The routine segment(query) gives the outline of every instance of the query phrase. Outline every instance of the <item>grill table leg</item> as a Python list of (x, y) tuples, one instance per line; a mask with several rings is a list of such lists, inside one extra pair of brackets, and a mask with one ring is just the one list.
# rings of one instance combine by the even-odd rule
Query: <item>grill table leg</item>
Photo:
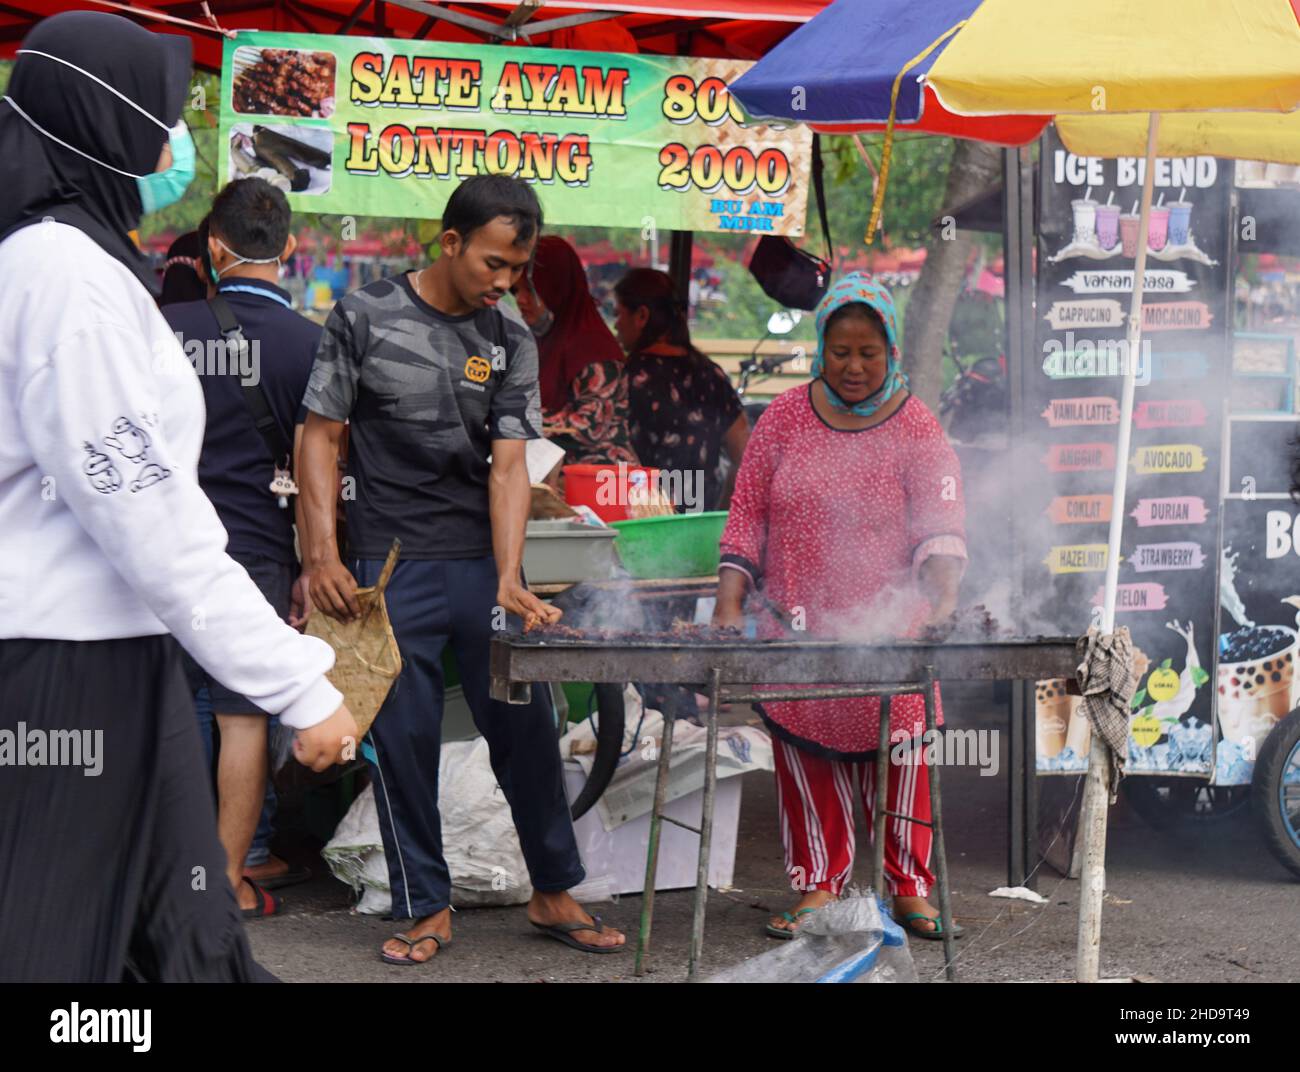
[(710, 676), (707, 723), (705, 769), (697, 876), (687, 979), (694, 980), (702, 951), (708, 892), (708, 883), (715, 794), (717, 776), (716, 772), (721, 671), (715, 668)]
[[(941, 762), (929, 764), (929, 787), (931, 810), (932, 852), (935, 862), (935, 871), (940, 897), (940, 917), (945, 963), (945, 975), (948, 982), (956, 982), (953, 948), (951, 897), (941, 814), (940, 779)], [(935, 672), (933, 667), (926, 667), (925, 709), (926, 733), (925, 740), (933, 739), (931, 730), (937, 738), (937, 720), (935, 694)], [(924, 762), (924, 750), (921, 757)]]
[(891, 697), (886, 695), (881, 696), (878, 745), (876, 760), (875, 804), (873, 819), (873, 846), (872, 855), (874, 888), (883, 911), (885, 892), (885, 871), (884, 867), (886, 815), (889, 762), (890, 714)]
[(665, 704), (664, 719), (654, 797), (651, 815), (646, 875), (634, 973), (638, 977), (643, 975), (645, 957), (649, 950), (652, 926), (659, 844), (662, 827), (662, 816), (669, 777), (669, 768), (675, 719), (670, 704)]

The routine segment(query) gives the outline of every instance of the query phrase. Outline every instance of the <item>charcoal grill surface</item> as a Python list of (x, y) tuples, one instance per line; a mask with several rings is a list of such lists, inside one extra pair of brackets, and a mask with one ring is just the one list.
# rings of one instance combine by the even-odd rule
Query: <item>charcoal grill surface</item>
[(715, 668), (724, 683), (762, 685), (890, 683), (922, 681), (930, 667), (940, 680), (1031, 680), (1074, 677), (1077, 661), (1074, 637), (1007, 638), (975, 641), (958, 640), (944, 642), (902, 641), (869, 645), (827, 640), (701, 640), (566, 638), (509, 634), (493, 639), (490, 664), (493, 698), (526, 703), (528, 683), (535, 681), (646, 682), (706, 686)]

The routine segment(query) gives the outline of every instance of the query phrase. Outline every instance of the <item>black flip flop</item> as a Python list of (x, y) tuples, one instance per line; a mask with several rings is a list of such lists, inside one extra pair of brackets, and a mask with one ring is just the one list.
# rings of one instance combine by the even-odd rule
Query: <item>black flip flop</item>
[(252, 908), (241, 909), (241, 916), (246, 919), (268, 917), (277, 914), (283, 903), (280, 898), (270, 893), (263, 887), (247, 877), (243, 877), (242, 881), (250, 885), (259, 898), (259, 904)]
[(579, 922), (551, 925), (547, 925), (530, 921), (531, 925), (553, 938), (571, 947), (588, 953), (599, 954), (619, 953), (624, 947), (623, 945), (597, 946), (584, 943), (572, 937), (574, 932), (588, 930), (598, 933), (603, 932), (604, 928), (600, 916), (594, 915), (591, 923)]
[[(436, 934), (432, 934), (413, 939), (399, 933), (395, 933), (391, 937), (404, 943), (410, 952), (420, 942), (432, 940), (437, 944), (438, 955), (453, 942), (450, 938), (444, 938)], [(386, 963), (401, 966), (408, 966), (426, 964), (437, 958), (437, 953), (423, 961), (414, 960), (409, 955), (394, 957), (384, 952), (381, 947), (381, 959)]]

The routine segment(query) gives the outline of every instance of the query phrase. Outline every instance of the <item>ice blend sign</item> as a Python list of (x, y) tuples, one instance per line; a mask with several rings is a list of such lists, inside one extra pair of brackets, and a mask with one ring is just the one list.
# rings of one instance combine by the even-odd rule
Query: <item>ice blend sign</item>
[(257, 174), (285, 190), (296, 210), (328, 213), (437, 218), (454, 187), (478, 173), (516, 176), (534, 184), (549, 222), (799, 236), (804, 224), (811, 133), (804, 127), (749, 126), (725, 87), (749, 67), (746, 62), (305, 34), (242, 32), (224, 46), (220, 119), (222, 181)]
[[(1115, 621), (1132, 632), (1136, 680), (1130, 727), (1129, 772), (1207, 774), (1212, 770), (1218, 564), (1220, 443), (1227, 363), (1230, 166), (1211, 157), (1156, 159), (1144, 282), (1143, 343), (1138, 353), (1129, 355), (1125, 338), (1136, 262), (1141, 186), (1145, 160), (1073, 157), (1050, 129), (1042, 141), (1038, 241), (1038, 353), (1022, 367), (1026, 443), (1030, 444), (1025, 489), (1019, 500), (1026, 538), (1025, 592), (1039, 630), (1078, 635), (1101, 619), (1111, 517), (1124, 512)], [(1062, 681), (1043, 681), (1035, 692), (1038, 769), (1072, 773), (1087, 768), (1089, 725)], [(1136, 369), (1132, 441), (1126, 456), (1117, 455), (1121, 386), (1130, 361)], [(1111, 501), (1116, 466), (1129, 467), (1126, 502)]]

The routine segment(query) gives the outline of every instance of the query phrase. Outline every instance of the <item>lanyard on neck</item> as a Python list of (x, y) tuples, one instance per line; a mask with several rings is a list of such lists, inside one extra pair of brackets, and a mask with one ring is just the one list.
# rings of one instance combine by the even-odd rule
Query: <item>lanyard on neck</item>
[(286, 308), (292, 309), (292, 302), (283, 296), (268, 290), (250, 285), (230, 284), (223, 284), (219, 289), (219, 293), (245, 293), (260, 296), (278, 302)]

